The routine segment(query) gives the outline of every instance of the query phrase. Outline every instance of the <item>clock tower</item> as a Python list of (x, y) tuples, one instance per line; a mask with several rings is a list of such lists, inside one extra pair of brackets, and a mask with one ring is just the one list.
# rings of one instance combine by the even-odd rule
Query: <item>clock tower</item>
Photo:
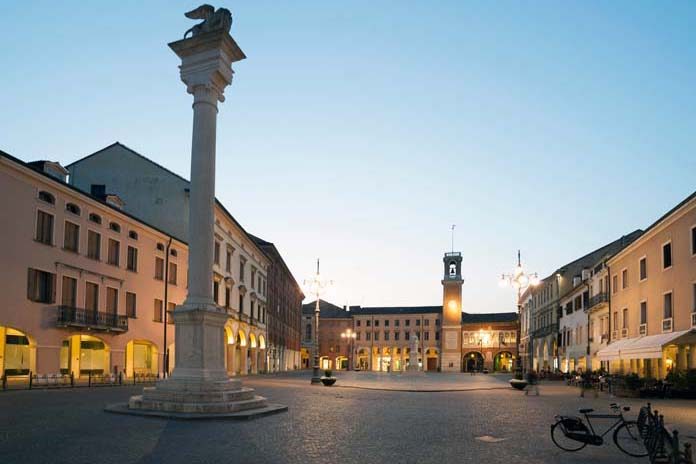
[(446, 252), (443, 259), (444, 267), (444, 276), (442, 281), (443, 289), (442, 331), (441, 346), (441, 371), (446, 372), (461, 372), (461, 360), (462, 335), (461, 323), (462, 315), (462, 290), (463, 280), (461, 274), (462, 257), (460, 252)]

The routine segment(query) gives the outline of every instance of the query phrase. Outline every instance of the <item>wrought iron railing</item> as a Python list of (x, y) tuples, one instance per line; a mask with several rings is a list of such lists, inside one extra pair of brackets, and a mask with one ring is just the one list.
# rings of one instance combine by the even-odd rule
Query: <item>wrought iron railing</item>
[(601, 292), (596, 295), (592, 296), (589, 301), (589, 307), (590, 309), (599, 304), (602, 303), (608, 302), (608, 293), (605, 292)]
[(63, 327), (73, 326), (80, 327), (86, 327), (97, 330), (108, 330), (124, 332), (128, 330), (128, 320), (127, 316), (75, 307), (58, 305), (57, 325)]

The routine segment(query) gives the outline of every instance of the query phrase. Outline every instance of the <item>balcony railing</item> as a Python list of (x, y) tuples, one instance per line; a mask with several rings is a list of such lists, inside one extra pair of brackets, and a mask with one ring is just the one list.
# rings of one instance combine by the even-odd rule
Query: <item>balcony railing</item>
[(589, 309), (590, 309), (599, 304), (608, 302), (608, 293), (604, 292), (598, 294), (591, 297), (589, 303)]
[(74, 327), (87, 328), (97, 330), (124, 332), (128, 331), (128, 318), (127, 316), (67, 306), (58, 306), (57, 326), (62, 327)]
[(647, 324), (645, 323), (639, 325), (639, 335), (643, 336), (647, 334)]
[(558, 321), (553, 323), (537, 329), (532, 332), (532, 338), (537, 338), (544, 337), (551, 334), (558, 333), (559, 325)]

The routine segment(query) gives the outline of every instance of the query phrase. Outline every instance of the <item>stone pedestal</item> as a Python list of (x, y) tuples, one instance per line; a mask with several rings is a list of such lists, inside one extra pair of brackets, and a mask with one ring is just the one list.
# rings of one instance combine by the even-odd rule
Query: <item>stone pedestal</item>
[[(182, 418), (231, 417), (245, 418), (288, 409), (284, 406), (269, 404), (265, 398), (255, 395), (253, 389), (242, 387), (241, 380), (228, 378), (224, 360), (226, 344), (224, 326), (228, 318), (226, 311), (215, 304), (212, 296), (214, 231), (216, 123), (219, 102), (224, 101), (223, 91), (232, 81), (232, 63), (244, 59), (245, 55), (225, 29), (208, 30), (202, 27), (206, 32), (196, 33), (190, 38), (171, 43), (170, 47), (181, 59), (180, 73), (189, 93), (193, 95), (193, 127), (191, 161), (191, 180), (189, 214), (189, 258), (188, 293), (185, 303), (174, 310), (176, 364), (171, 377), (143, 390), (143, 394), (131, 398), (127, 406), (115, 405), (106, 409), (116, 412)], [(221, 15), (230, 14), (223, 9)]]

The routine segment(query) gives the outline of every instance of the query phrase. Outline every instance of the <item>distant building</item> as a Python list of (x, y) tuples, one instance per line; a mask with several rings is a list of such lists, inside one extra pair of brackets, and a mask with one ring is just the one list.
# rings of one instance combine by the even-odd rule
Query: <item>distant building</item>
[[(507, 313), (473, 314), (461, 312), (461, 253), (447, 253), (444, 257), (443, 304), (434, 306), (378, 307), (352, 306), (348, 308), (336, 306), (320, 300), (319, 344), (320, 368), (346, 369), (350, 366), (357, 369), (376, 371), (404, 371), (409, 365), (409, 339), (414, 336), (418, 336), (418, 363), (424, 371), (451, 371), (455, 372), (484, 370), (511, 371), (517, 356), (517, 313)], [(313, 361), (314, 320), (315, 302), (303, 305), (303, 368), (312, 367)], [(354, 341), (340, 336), (349, 329), (356, 333)], [(442, 333), (449, 334), (446, 339)]]

